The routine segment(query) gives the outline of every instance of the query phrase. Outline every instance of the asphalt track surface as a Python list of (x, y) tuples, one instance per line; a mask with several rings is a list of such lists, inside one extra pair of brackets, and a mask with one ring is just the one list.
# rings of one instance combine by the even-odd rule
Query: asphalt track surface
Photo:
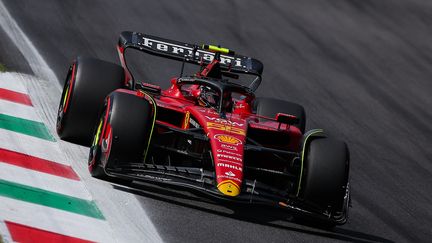
[[(60, 80), (64, 77), (68, 64), (77, 55), (86, 55), (116, 62), (117, 56), (114, 46), (121, 30), (136, 30), (154, 35), (188, 42), (221, 44), (262, 60), (265, 66), (262, 86), (258, 90), (258, 95), (285, 99), (303, 104), (308, 114), (307, 128), (323, 128), (330, 134), (348, 142), (351, 152), (351, 178), (353, 202), (349, 222), (345, 225), (329, 231), (291, 222), (288, 216), (263, 208), (242, 208), (217, 205), (189, 194), (155, 188), (130, 189), (114, 186), (112, 190), (127, 190), (137, 195), (163, 240), (170, 242), (198, 242), (209, 241), (262, 242), (347, 241), (370, 242), (428, 242), (432, 236), (432, 96), (432, 2), (427, 0), (326, 0), (304, 1), (174, 1), (170, 0), (150, 1), (129, 0), (125, 1), (37, 0), (5, 0), (5, 4), (12, 15), (40, 52)], [(0, 32), (0, 61), (13, 70), (31, 72), (15, 47)], [(166, 81), (153, 81), (166, 87)]]

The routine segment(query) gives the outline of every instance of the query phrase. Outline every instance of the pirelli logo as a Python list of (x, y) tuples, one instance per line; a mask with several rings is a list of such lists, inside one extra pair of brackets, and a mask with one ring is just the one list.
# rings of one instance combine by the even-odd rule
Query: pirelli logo
[(240, 128), (229, 126), (223, 124), (212, 122), (207, 122), (207, 127), (208, 129), (212, 129), (229, 132), (232, 133), (240, 135), (245, 136), (245, 130), (244, 130)]

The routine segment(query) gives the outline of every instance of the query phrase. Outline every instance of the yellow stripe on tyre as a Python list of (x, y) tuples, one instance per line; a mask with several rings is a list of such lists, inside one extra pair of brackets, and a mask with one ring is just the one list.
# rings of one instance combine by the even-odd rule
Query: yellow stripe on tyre
[(101, 120), (96, 133), (94, 139), (92, 146), (96, 146), (99, 140), (99, 137), (101, 133), (103, 123), (103, 119), (101, 119)]
[(304, 165), (304, 158), (305, 154), (306, 144), (308, 140), (312, 135), (316, 135), (320, 133), (324, 133), (325, 132), (321, 129), (316, 129), (318, 130), (312, 131), (310, 132), (305, 139), (303, 145), (301, 157), (301, 166), (299, 179), (297, 192), (296, 196), (298, 197), (300, 193), (302, 179), (303, 175)]

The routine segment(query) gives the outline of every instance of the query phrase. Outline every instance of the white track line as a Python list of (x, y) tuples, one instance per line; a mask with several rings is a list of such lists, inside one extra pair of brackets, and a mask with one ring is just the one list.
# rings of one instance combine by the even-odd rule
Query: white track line
[(67, 165), (70, 165), (58, 147), (57, 143), (14, 132), (4, 129), (0, 129), (0, 147), (8, 150), (15, 151), (36, 157)]
[(4, 29), (6, 33), (19, 49), (24, 56), (30, 66), (32, 70), (38, 77), (51, 81), (53, 85), (57, 85), (60, 87), (57, 81), (55, 74), (40, 54), (33, 44), (21, 29), (13, 18), (8, 11), (5, 5), (0, 0), (0, 26)]
[(2, 75), (0, 79), (0, 88), (1, 88), (17, 92), (21, 93), (28, 94), (27, 90), (24, 85), (20, 82), (16, 82), (12, 77), (15, 75), (11, 73), (2, 73)]
[(32, 106), (25, 105), (5, 100), (0, 99), (0, 114), (4, 114), (10, 116), (21, 118), (38, 122), (42, 122), (42, 121)]

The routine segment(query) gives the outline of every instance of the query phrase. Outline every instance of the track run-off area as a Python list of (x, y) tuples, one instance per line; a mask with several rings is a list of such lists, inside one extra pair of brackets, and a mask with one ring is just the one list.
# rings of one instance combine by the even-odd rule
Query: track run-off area
[[(3, 241), (36, 242), (57, 241), (140, 242), (336, 242), (429, 242), (432, 237), (432, 79), (432, 2), (425, 0), (387, 0), (225, 1), (175, 1), (169, 0), (149, 1), (138, 0), (88, 1), (66, 0), (2, 0), (0, 4), (0, 61), (9, 71), (0, 74), (0, 230)], [(219, 44), (264, 62), (263, 84), (257, 91), (257, 96), (273, 97), (303, 104), (307, 115), (307, 129), (322, 128), (328, 133), (347, 142), (351, 152), (352, 206), (348, 223), (331, 231), (296, 222), (277, 211), (260, 208), (227, 207), (188, 193), (144, 186), (131, 188), (91, 178), (87, 170), (88, 149), (61, 141), (55, 133), (56, 114), (66, 71), (72, 60), (78, 55), (90, 56), (118, 63), (115, 47), (119, 33), (125, 30), (137, 31), (170, 39), (199, 44)], [(164, 87), (169, 85), (168, 79), (145, 80)], [(141, 66), (141, 75), (145, 77), (148, 67)]]
[(100, 242), (113, 241), (109, 226), (84, 184), (70, 165), (57, 143), (57, 139), (53, 136), (37, 114), (25, 85), (29, 77), (7, 73), (0, 75), (0, 198), (1, 217), (9, 232), (1, 233), (15, 242), (44, 241), (60, 241), (85, 242), (84, 239)]
[(28, 50), (23, 61), (30, 63), (32, 71), (45, 79), (41, 79), (33, 75), (11, 72), (0, 73), (0, 235), (3, 242), (141, 242), (144, 234), (147, 242), (160, 242), (161, 240), (156, 231), (134, 196), (122, 191), (113, 191), (111, 185), (91, 178), (86, 168), (87, 148), (68, 144), (60, 140), (55, 131), (56, 111), (61, 92), (60, 84), (37, 51), (1, 3), (0, 4), (0, 25), (7, 34), (4, 38), (21, 39), (16, 48)]
[[(0, 73), (0, 217), (2, 221), (1, 234), (4, 241), (9, 242), (130, 242), (138, 239), (139, 232), (128, 231), (130, 235), (116, 234), (112, 227), (118, 227), (107, 222), (107, 218), (100, 209), (83, 181), (71, 165), (70, 161), (77, 160), (66, 153), (54, 131), (46, 126), (43, 118), (39, 115), (43, 109), (29, 94), (28, 89), (34, 90), (31, 85), (42, 82), (32, 76), (15, 73)], [(109, 209), (110, 216), (117, 217)], [(152, 240), (158, 241), (156, 234)], [(122, 198), (127, 205), (127, 198)], [(84, 158), (80, 158), (81, 162), (85, 162)], [(36, 91), (33, 95), (40, 96)], [(115, 218), (114, 222), (119, 220)]]

